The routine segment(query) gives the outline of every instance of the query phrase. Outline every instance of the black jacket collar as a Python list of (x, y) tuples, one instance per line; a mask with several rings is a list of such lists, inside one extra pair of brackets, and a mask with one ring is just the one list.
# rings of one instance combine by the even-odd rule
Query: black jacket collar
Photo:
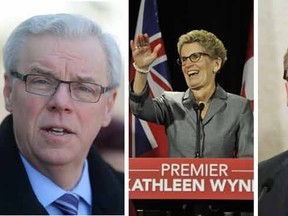
[[(35, 195), (31, 186), (26, 172), (19, 155), (13, 131), (13, 119), (11, 114), (5, 118), (0, 126), (0, 170), (1, 174), (0, 183), (0, 214), (5, 214), (40, 215), (48, 214)], [(94, 146), (92, 146), (88, 156), (89, 170), (90, 179), (92, 190), (92, 214), (97, 215), (109, 215), (113, 214), (124, 215), (124, 174), (116, 171), (107, 164), (102, 158)]]

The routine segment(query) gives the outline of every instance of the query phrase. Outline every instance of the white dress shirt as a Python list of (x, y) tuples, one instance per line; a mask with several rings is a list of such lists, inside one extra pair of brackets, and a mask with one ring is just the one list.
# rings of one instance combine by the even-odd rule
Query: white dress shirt
[(51, 204), (65, 193), (70, 192), (75, 193), (79, 195), (80, 199), (78, 210), (78, 215), (88, 215), (92, 213), (92, 195), (89, 175), (88, 170), (88, 163), (85, 159), (83, 170), (79, 181), (75, 187), (71, 191), (67, 191), (61, 188), (48, 178), (37, 170), (26, 160), (24, 156), (20, 153), (21, 158), (29, 178), (33, 190), (37, 197), (39, 201), (44, 207), (50, 215), (62, 215), (61, 211)]

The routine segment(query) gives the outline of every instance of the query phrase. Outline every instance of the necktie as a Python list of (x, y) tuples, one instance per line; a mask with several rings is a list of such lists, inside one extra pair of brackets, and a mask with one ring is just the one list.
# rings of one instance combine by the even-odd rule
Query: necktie
[(78, 210), (79, 198), (77, 195), (70, 193), (66, 193), (55, 201), (54, 200), (54, 205), (65, 215), (77, 215)]

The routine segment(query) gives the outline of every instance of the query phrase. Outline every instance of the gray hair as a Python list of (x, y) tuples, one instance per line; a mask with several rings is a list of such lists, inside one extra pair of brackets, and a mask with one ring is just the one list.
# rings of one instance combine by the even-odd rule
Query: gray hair
[(107, 76), (111, 86), (118, 87), (120, 83), (120, 78), (122, 70), (122, 63), (120, 51), (117, 42), (114, 37), (114, 36), (107, 32), (103, 32), (100, 26), (95, 22), (81, 15), (59, 13), (61, 14), (36, 15), (22, 22), (11, 34), (7, 40), (3, 48), (3, 56), (4, 68), (6, 73), (12, 70), (16, 70), (18, 64), (20, 60), (18, 55), (20, 52), (28, 37), (32, 35), (50, 35), (62, 38), (79, 38), (87, 36), (93, 36), (97, 37), (106, 53), (108, 61), (108, 67)]

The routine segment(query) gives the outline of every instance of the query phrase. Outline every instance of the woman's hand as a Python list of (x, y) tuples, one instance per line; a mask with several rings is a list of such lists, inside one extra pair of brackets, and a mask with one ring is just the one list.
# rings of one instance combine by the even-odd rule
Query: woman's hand
[(136, 35), (135, 41), (131, 40), (130, 43), (130, 47), (132, 52), (132, 56), (137, 67), (143, 69), (143, 70), (147, 70), (149, 67), (157, 57), (157, 55), (159, 51), (161, 48), (161, 44), (157, 44), (152, 51), (152, 49), (149, 42), (149, 37), (147, 33), (143, 34), (140, 34)]

